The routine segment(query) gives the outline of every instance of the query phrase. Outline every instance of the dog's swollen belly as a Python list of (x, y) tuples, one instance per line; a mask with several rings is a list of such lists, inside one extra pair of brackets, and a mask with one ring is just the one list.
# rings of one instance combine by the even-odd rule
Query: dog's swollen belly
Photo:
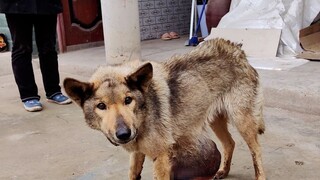
[[(172, 144), (165, 144), (159, 139), (153, 139), (152, 143), (144, 143), (147, 142), (151, 142), (151, 140), (142, 139), (138, 138), (135, 143), (130, 145), (130, 143), (121, 146), (125, 148), (125, 149), (132, 152), (133, 149), (128, 148), (131, 146), (135, 146), (135, 152), (139, 152), (145, 155), (153, 160), (154, 162), (160, 159), (163, 154), (167, 154), (169, 159), (168, 164), (163, 164), (159, 166), (153, 167), (156, 169), (163, 169), (166, 165), (168, 168), (171, 180), (202, 180), (211, 179), (214, 177), (220, 166), (221, 160), (221, 155), (214, 141), (211, 140), (207, 132), (199, 130), (199, 133), (193, 133), (191, 135), (187, 133), (181, 136), (176, 136), (172, 142)], [(164, 179), (166, 178), (160, 177), (155, 177), (158, 179)], [(137, 165), (139, 161), (134, 161), (135, 165)]]
[(171, 175), (172, 179), (177, 180), (199, 180), (212, 179), (218, 170), (220, 165), (221, 160), (221, 156), (219, 151), (217, 148), (215, 143), (211, 140), (207, 139), (205, 143), (201, 143), (197, 148), (198, 148), (196, 153), (194, 152), (176, 151), (177, 154), (173, 157), (171, 157), (171, 161), (172, 165)]

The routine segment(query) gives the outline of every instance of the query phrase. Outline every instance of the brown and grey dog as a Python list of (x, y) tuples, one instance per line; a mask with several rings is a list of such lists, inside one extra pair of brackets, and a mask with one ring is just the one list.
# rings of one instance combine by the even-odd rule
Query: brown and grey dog
[[(154, 175), (156, 179), (195, 179), (199, 177), (214, 177), (218, 179), (226, 177), (229, 172), (235, 143), (230, 134), (227, 125), (229, 121), (234, 124), (248, 145), (252, 156), (256, 179), (262, 180), (266, 178), (263, 170), (258, 135), (263, 133), (265, 129), (262, 115), (263, 97), (258, 75), (254, 68), (250, 66), (240, 45), (221, 39), (206, 41), (188, 54), (173, 57), (164, 63), (144, 62), (101, 67), (94, 73), (89, 82), (83, 82), (70, 78), (64, 79), (64, 86), (67, 93), (83, 110), (87, 124), (92, 128), (103, 132), (112, 144), (121, 146), (131, 153), (129, 179), (139, 179), (145, 157), (150, 157), (154, 162)], [(223, 159), (219, 171), (217, 171), (220, 163), (220, 154), (213, 141), (209, 137), (208, 129), (212, 129), (222, 143), (223, 151)]]

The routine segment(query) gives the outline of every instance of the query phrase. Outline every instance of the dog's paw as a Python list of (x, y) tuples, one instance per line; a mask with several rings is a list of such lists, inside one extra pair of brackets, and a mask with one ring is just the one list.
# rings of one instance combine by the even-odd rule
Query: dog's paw
[(136, 178), (136, 180), (141, 180), (141, 175), (139, 174)]
[(141, 180), (141, 176), (139, 175), (133, 180)]
[(129, 178), (131, 180), (141, 180), (141, 175), (140, 174), (136, 176), (130, 175)]
[(220, 170), (215, 174), (214, 179), (223, 179), (227, 177), (228, 174), (229, 173), (224, 170)]

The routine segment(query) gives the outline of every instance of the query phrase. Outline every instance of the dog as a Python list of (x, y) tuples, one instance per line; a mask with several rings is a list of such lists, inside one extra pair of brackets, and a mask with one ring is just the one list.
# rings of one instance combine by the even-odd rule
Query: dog
[[(260, 180), (266, 179), (262, 163), (260, 146), (258, 142), (258, 135), (263, 133), (265, 129), (263, 118), (263, 96), (258, 74), (248, 62), (240, 44), (235, 43), (222, 39), (212, 39), (204, 42), (188, 53), (183, 55), (175, 55), (163, 63), (149, 62), (130, 62), (117, 65), (99, 67), (88, 82), (84, 82), (71, 78), (65, 78), (64, 87), (68, 96), (82, 108), (86, 122), (91, 128), (101, 131), (113, 145), (122, 147), (131, 153), (130, 162), (129, 179), (140, 179), (143, 165), (146, 156), (153, 160), (154, 177), (159, 180), (176, 179), (195, 179), (202, 177), (221, 179), (227, 177), (229, 172), (235, 143), (228, 130), (228, 122), (233, 123), (247, 144), (251, 152), (255, 173), (255, 179)], [(220, 166), (220, 154), (209, 134), (212, 129), (221, 142), (223, 149), (223, 159)]]

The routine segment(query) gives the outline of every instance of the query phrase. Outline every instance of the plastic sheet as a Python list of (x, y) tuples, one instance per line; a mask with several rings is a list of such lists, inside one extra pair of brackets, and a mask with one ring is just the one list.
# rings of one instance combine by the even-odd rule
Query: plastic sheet
[(232, 0), (230, 8), (230, 12), (225, 15), (221, 20), (217, 28), (242, 28), (265, 29), (281, 29), (282, 31), (280, 41), (280, 45), (278, 49), (278, 56), (294, 56), (302, 51), (299, 41), (299, 30), (308, 26), (309, 26), (320, 10), (320, 0), (251, 0)]

